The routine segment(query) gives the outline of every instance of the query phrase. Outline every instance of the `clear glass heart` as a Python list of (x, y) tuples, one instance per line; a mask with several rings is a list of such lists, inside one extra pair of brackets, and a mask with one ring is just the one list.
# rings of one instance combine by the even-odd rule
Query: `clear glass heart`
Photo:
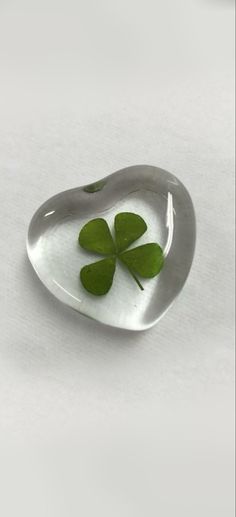
[[(185, 187), (174, 175), (160, 168), (144, 165), (137, 165), (118, 171), (96, 183), (63, 192), (47, 200), (35, 213), (30, 224), (27, 239), (27, 249), (29, 258), (38, 276), (46, 287), (61, 301), (81, 313), (100, 322), (115, 327), (133, 330), (143, 330), (154, 325), (167, 310), (181, 290), (189, 273), (193, 259), (196, 236), (196, 227), (193, 205), (189, 194)], [(165, 264), (160, 274), (152, 279), (142, 281), (144, 291), (140, 290), (129, 273), (118, 264), (111, 290), (104, 296), (98, 297), (88, 293), (83, 287), (80, 281), (80, 269), (85, 265), (98, 259), (78, 246), (78, 236), (83, 225), (91, 219), (98, 217), (105, 219), (113, 230), (114, 216), (120, 212), (131, 212), (139, 214), (147, 222), (148, 230), (132, 247), (149, 242), (158, 242), (165, 251)]]

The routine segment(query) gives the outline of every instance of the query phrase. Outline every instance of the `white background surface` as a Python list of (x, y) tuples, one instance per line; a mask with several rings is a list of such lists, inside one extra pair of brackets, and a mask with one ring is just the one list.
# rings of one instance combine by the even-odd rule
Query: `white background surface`
[[(233, 204), (233, 32), (233, 4), (230, 0), (146, 1), (122, 0), (42, 2), (2, 0), (0, 4), (0, 237), (1, 306), (0, 327), (0, 474), (1, 481), (0, 514), (5, 517), (72, 517), (76, 516), (129, 517), (233, 517)], [(198, 238), (195, 259), (189, 279), (179, 299), (157, 326), (144, 333), (135, 334), (105, 328), (74, 313), (49, 296), (33, 273), (26, 258), (25, 241), (28, 223), (37, 206), (54, 193), (96, 180), (117, 169), (139, 163), (158, 165), (176, 174), (189, 189), (196, 207)]]

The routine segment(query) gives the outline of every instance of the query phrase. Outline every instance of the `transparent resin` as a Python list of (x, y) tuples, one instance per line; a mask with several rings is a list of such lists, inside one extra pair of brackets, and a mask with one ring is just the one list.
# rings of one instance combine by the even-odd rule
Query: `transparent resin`
[[(27, 241), (28, 256), (38, 276), (47, 288), (62, 302), (81, 313), (100, 322), (115, 327), (133, 330), (142, 330), (154, 325), (167, 310), (181, 290), (189, 273), (193, 259), (196, 235), (195, 218), (192, 201), (185, 187), (174, 175), (157, 167), (142, 165), (138, 165), (121, 170), (96, 183), (63, 192), (49, 199), (37, 210), (30, 223)], [(163, 247), (165, 255), (165, 264), (159, 275), (153, 279), (141, 279), (145, 291), (140, 290), (132, 277), (118, 262), (112, 287), (108, 294), (98, 297), (88, 293), (81, 284), (79, 275), (82, 267), (99, 259), (98, 257), (83, 250), (78, 246), (78, 236), (82, 226), (92, 218), (103, 217), (108, 223), (113, 232), (114, 217), (117, 213), (126, 211), (137, 213), (147, 222), (148, 230), (131, 248), (148, 242), (157, 242)]]

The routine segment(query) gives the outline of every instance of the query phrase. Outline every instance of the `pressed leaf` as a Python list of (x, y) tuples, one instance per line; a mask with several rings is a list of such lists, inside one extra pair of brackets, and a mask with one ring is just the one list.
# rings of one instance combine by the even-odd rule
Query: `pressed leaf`
[(142, 217), (136, 214), (127, 212), (123, 212), (116, 215), (115, 220), (115, 235), (116, 239), (117, 251), (120, 252), (126, 249), (146, 232), (147, 226), (145, 222)]
[(81, 247), (87, 250), (104, 255), (110, 255), (115, 253), (115, 247), (111, 233), (107, 223), (104, 219), (98, 218), (90, 221), (86, 224), (84, 226), (80, 232), (79, 237), (79, 243)]
[(92, 184), (86, 185), (83, 189), (85, 192), (90, 193), (95, 193), (102, 190), (105, 185), (106, 185), (106, 180), (101, 180)]
[(112, 284), (116, 266), (116, 258), (110, 257), (99, 261), (86, 266), (81, 269), (80, 276), (81, 281), (85, 289), (91, 293), (98, 296), (106, 294), (110, 289)]
[(119, 255), (120, 260), (126, 265), (131, 272), (134, 272), (144, 278), (151, 278), (157, 275), (163, 267), (164, 261), (163, 253), (161, 248), (158, 244), (154, 243), (149, 243), (124, 252)]
[(110, 289), (112, 284), (116, 266), (116, 258), (120, 259), (127, 268), (141, 290), (144, 290), (137, 276), (147, 278), (151, 278), (157, 275), (163, 267), (164, 261), (164, 257), (161, 247), (155, 243), (150, 243), (128, 250), (127, 249), (131, 244), (144, 234), (147, 229), (146, 223), (139, 215), (127, 212), (116, 214), (115, 221), (115, 233), (116, 243), (115, 245), (109, 227), (105, 220), (100, 218), (89, 221), (81, 230), (79, 236), (79, 243), (85, 250), (94, 252), (102, 255), (109, 256), (102, 260), (85, 266), (81, 269), (80, 276), (82, 284), (87, 291), (97, 296), (106, 294)]

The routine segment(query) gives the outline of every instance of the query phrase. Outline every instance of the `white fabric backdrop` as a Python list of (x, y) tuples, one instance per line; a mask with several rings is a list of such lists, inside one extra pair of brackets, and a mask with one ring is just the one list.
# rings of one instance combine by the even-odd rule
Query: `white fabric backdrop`
[[(5, 516), (64, 517), (82, 516), (163, 517), (233, 517), (233, 391), (234, 369), (233, 344), (233, 214), (234, 134), (233, 101), (233, 3), (229, 0), (154, 1), (114, 0), (17, 2), (12, 0), (0, 4), (0, 207), (1, 334), (0, 343), (0, 475), (3, 492), (0, 499), (0, 513)], [(139, 163), (158, 165), (176, 174), (190, 190), (196, 209), (198, 236), (195, 259), (189, 279), (179, 299), (156, 327), (144, 333), (134, 334), (105, 328), (72, 312), (50, 296), (35, 277), (26, 258), (25, 241), (28, 223), (37, 206), (54, 193), (96, 180), (120, 168)]]

